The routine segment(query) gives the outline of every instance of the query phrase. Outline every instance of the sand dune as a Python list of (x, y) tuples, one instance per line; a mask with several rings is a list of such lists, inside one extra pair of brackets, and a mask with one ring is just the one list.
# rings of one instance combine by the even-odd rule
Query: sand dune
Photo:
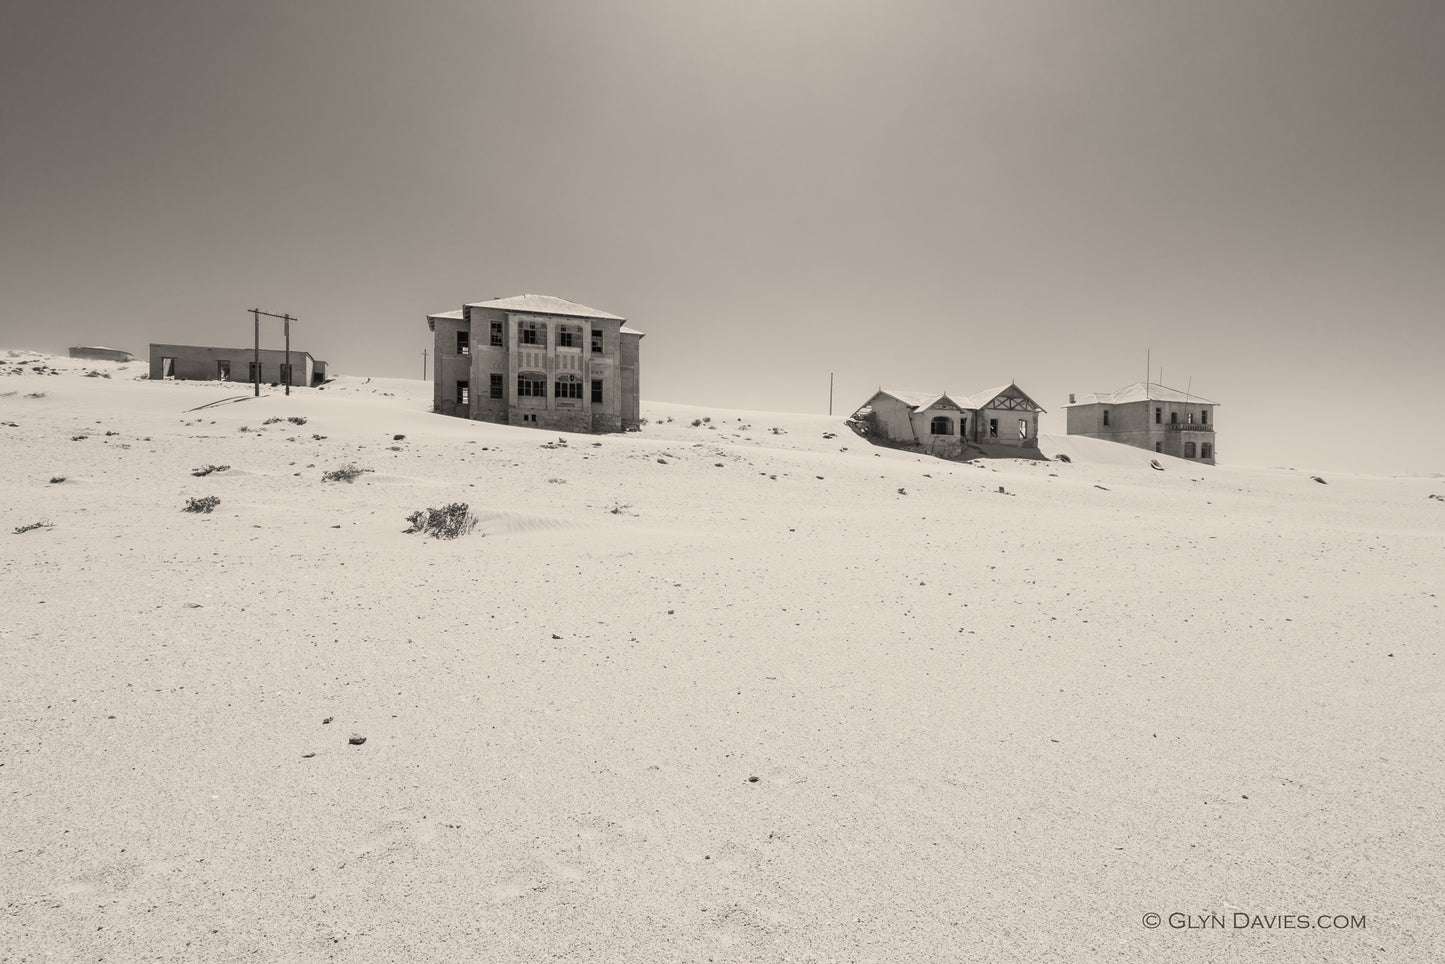
[[(144, 367), (12, 353), (0, 368), (5, 623), (0, 628), (1, 960), (1198, 961), (1431, 961), (1445, 949), (1439, 736), (1445, 513), (1440, 479), (1314, 475), (1313, 469), (1201, 466), (1089, 439), (1043, 437), (1044, 459), (951, 463), (868, 445), (834, 417), (643, 403), (644, 431), (623, 436), (562, 435), (433, 416), (425, 382), (343, 377), (324, 387), (250, 396), (249, 385), (138, 381)], [(1197, 928), (1169, 924), (1169, 915), (1364, 915), (1363, 929)], [(480, 523), (453, 542), (404, 533), (410, 512), (465, 501)], [(322, 478), (346, 464), (369, 470), (348, 483)], [(221, 500), (210, 514), (181, 511), (204, 495)]]

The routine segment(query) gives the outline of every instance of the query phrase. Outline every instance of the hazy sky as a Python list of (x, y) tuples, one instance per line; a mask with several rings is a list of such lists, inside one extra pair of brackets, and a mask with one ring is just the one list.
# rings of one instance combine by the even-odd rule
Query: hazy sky
[(1113, 390), (1162, 367), (1165, 383), (1217, 400), (1220, 462), (1383, 472), (1445, 472), (1445, 2), (1397, 0), (1052, 0), (630, 0), (471, 2), (344, 0), (10, 0), (0, 14), (0, 347), (54, 350), (95, 342), (144, 353), (149, 341), (249, 345), (251, 307), (299, 316), (292, 344), (330, 362), (335, 373), (421, 377), (427, 313), (521, 292), (552, 294), (625, 316), (643, 332), (643, 398), (739, 408), (827, 411), (829, 372), (836, 372), (834, 412), (852, 411), (879, 386), (965, 393), (1014, 380), (1048, 410), (1041, 430), (1062, 434), (1067, 393)]

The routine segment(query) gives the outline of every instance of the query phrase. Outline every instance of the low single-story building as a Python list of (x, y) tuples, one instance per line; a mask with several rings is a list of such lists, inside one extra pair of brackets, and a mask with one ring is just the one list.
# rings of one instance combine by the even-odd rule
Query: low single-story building
[[(151, 343), (150, 348), (150, 379), (217, 380), (250, 384), (257, 380), (256, 361), (258, 354), (254, 348), (230, 348)], [(313, 358), (310, 353), (293, 349), (290, 353), (289, 371), (286, 350), (260, 349), (259, 354), (259, 381), (268, 384), (289, 384), (296, 387), (319, 385), (326, 380), (327, 363)]]
[(112, 361), (117, 362), (129, 362), (135, 359), (133, 354), (126, 351), (100, 346), (69, 347), (69, 357), (79, 359)]
[(980, 455), (1008, 448), (1037, 450), (1038, 416), (1045, 412), (1014, 383), (955, 398), (945, 393), (926, 393), (881, 389), (851, 416), (848, 423), (863, 437), (880, 444), (917, 448), (930, 454), (950, 458), (963, 457), (971, 447)]

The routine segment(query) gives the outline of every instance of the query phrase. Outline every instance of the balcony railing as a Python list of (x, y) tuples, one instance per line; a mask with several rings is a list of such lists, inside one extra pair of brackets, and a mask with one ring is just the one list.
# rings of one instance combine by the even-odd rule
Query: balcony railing
[(1171, 431), (1183, 431), (1214, 432), (1213, 425), (1205, 423), (1176, 422), (1165, 423), (1166, 428)]

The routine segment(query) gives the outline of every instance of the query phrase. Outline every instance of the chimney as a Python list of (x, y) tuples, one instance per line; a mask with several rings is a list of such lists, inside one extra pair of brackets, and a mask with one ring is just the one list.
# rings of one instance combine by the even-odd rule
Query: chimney
[(1074, 405), (1075, 401), (1075, 394), (1070, 392), (1069, 399), (1069, 403)]

